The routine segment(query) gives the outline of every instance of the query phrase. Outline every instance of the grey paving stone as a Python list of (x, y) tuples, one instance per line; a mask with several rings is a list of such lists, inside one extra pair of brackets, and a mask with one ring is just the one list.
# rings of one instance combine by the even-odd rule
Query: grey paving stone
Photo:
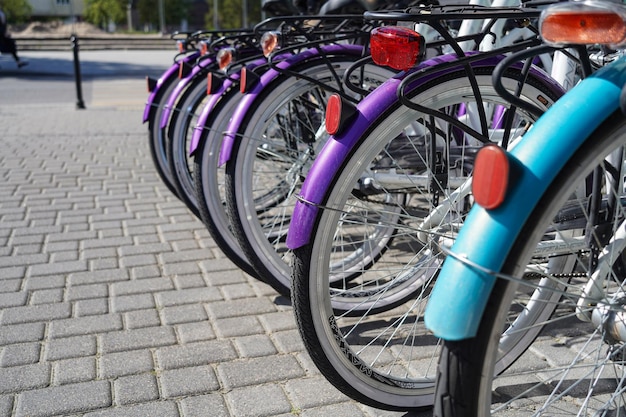
[(216, 288), (193, 288), (191, 289), (186, 289), (171, 291), (166, 291), (160, 292), (155, 295), (157, 301), (160, 306), (166, 307), (175, 306), (183, 304), (188, 304), (204, 302), (210, 302), (223, 299), (218, 289)]
[(222, 337), (229, 337), (244, 336), (263, 333), (264, 329), (263, 328), (255, 316), (243, 316), (245, 317), (228, 318), (220, 319), (214, 321), (214, 326), (218, 335)]
[(297, 328), (293, 311), (281, 311), (272, 313), (260, 315), (259, 319), (267, 331), (271, 333), (286, 330), (297, 329)]
[(267, 356), (276, 354), (277, 352), (276, 348), (269, 336), (264, 334), (263, 334), (249, 336), (237, 337), (234, 342), (237, 349), (240, 353), (240, 357), (252, 357)]
[(80, 358), (61, 360), (54, 363), (53, 368), (53, 381), (54, 385), (60, 385), (77, 383), (95, 380), (97, 376), (96, 361), (94, 357), (83, 357), (85, 358)]
[(213, 369), (209, 366), (185, 368), (162, 371), (159, 376), (163, 398), (173, 398), (191, 395), (207, 393), (219, 389), (219, 383)]
[(84, 417), (122, 417), (139, 416), (162, 417), (180, 417), (176, 403), (172, 401), (159, 401), (143, 404), (112, 408), (107, 410), (84, 414)]
[(55, 303), (59, 303), (63, 301), (64, 293), (63, 289), (59, 288), (52, 289), (46, 289), (33, 291), (30, 297), (30, 305), (40, 304)]
[(305, 348), (299, 333), (298, 330), (288, 330), (284, 331), (278, 332), (273, 333), (272, 337), (280, 353), (290, 353), (304, 351)]
[(133, 279), (156, 278), (161, 276), (161, 270), (155, 265), (147, 265), (145, 266), (140, 266), (131, 268), (131, 275)]
[(209, 415), (212, 417), (230, 417), (231, 415), (221, 395), (219, 394), (209, 394), (207, 395), (192, 396), (183, 399), (181, 402), (182, 413), (184, 417), (206, 417)]
[(192, 322), (205, 321), (208, 317), (206, 311), (203, 305), (199, 304), (187, 304), (189, 305), (175, 306), (162, 308), (160, 312), (164, 323), (170, 325)]
[(225, 395), (227, 399), (234, 415), (244, 417), (254, 417), (273, 416), (284, 413), (289, 413), (294, 409), (280, 386), (275, 384), (264, 385), (235, 389)]
[(77, 261), (71, 261), (48, 263), (44, 263), (36, 264), (33, 262), (29, 263), (31, 264), (29, 271), (32, 276), (44, 275), (63, 274), (80, 271), (87, 271), (87, 262), (84, 260), (79, 260)]
[(0, 309), (10, 307), (23, 306), (27, 304), (28, 298), (28, 293), (20, 291), (21, 292), (14, 292), (0, 293)]
[(128, 237), (120, 237), (100, 239), (83, 239), (81, 242), (81, 248), (86, 249), (100, 248), (111, 247), (116, 248), (127, 245), (133, 245), (132, 237), (126, 236)]
[(45, 359), (49, 361), (96, 355), (97, 351), (96, 337), (93, 335), (86, 335), (80, 336), (54, 339), (48, 340), (45, 345)]
[(69, 283), (72, 285), (80, 285), (102, 283), (109, 283), (121, 281), (125, 281), (129, 279), (129, 275), (127, 269), (109, 269), (105, 270), (91, 271), (70, 274), (69, 279)]
[(74, 315), (78, 317), (101, 315), (99, 316), (105, 315), (109, 313), (109, 301), (105, 297), (100, 299), (79, 300), (74, 303)]
[(143, 254), (160, 254), (164, 252), (168, 252), (172, 250), (170, 243), (157, 243), (155, 244), (146, 244), (122, 246), (118, 248), (118, 253), (122, 256), (129, 256)]
[(0, 396), (0, 415), (8, 417), (10, 417), (12, 413), (13, 405), (13, 396)]
[(37, 322), (60, 319), (70, 317), (71, 313), (71, 304), (67, 303), (57, 303), (55, 304), (45, 304), (33, 306), (12, 307), (4, 309), (0, 318), (0, 322), (2, 325), (9, 324), (15, 324), (33, 322)]
[(106, 284), (90, 284), (86, 285), (78, 285), (70, 286), (65, 289), (65, 301), (73, 301), (107, 297), (108, 295), (108, 288)]
[(111, 353), (136, 349), (157, 347), (176, 344), (176, 337), (173, 328), (169, 327), (148, 327), (150, 328), (133, 329), (133, 331), (126, 331), (112, 332), (100, 335), (101, 349), (103, 353)]
[(49, 384), (51, 375), (50, 364), (40, 364), (25, 365), (7, 368), (0, 368), (0, 394), (9, 393), (15, 393), (31, 389), (43, 387)]
[[(170, 279), (166, 278), (155, 278), (151, 279), (145, 279), (122, 282), (115, 283), (111, 285), (111, 294), (116, 296), (161, 291), (173, 289), (173, 285)], [(153, 263), (157, 261), (153, 260), (150, 262)]]
[(99, 356), (99, 366), (100, 378), (109, 379), (129, 375), (144, 373), (154, 371), (155, 368), (152, 353), (146, 349), (132, 351), (107, 354)]
[(112, 306), (112, 310), (116, 312), (124, 312), (136, 310), (141, 310), (155, 307), (156, 304), (154, 299), (154, 295), (150, 293), (144, 293), (146, 294), (124, 295), (110, 297), (111, 304)]
[(176, 275), (171, 278), (172, 279), (177, 290), (195, 289), (206, 288), (206, 283), (200, 273), (196, 273), (184, 275), (180, 274)]
[(94, 381), (77, 384), (73, 384), (28, 391), (21, 393), (18, 397), (16, 413), (16, 417), (33, 417), (84, 412), (110, 406), (112, 402), (112, 398), (110, 384), (106, 381)]
[(40, 343), (36, 342), (34, 343), (26, 343), (6, 346), (2, 350), (0, 356), (0, 366), (7, 367), (31, 364), (39, 362), (41, 349)]
[(285, 383), (285, 389), (289, 396), (297, 407), (303, 410), (318, 407), (335, 403), (350, 401), (351, 400), (330, 384), (326, 379), (321, 376), (315, 376), (317, 377), (296, 379), (290, 380)]
[(30, 254), (32, 255), (9, 256), (4, 257), (0, 257), (0, 268), (3, 268), (27, 265), (37, 264), (41, 264), (47, 262), (49, 258), (49, 254)]
[(282, 381), (288, 379), (302, 377), (304, 373), (297, 360), (292, 355), (278, 355), (269, 357), (253, 358), (243, 361), (230, 362), (219, 364), (217, 368), (218, 374), (225, 388), (229, 389), (234, 388), (272, 382)]
[(117, 405), (124, 405), (147, 402), (153, 400), (157, 400), (159, 397), (159, 391), (157, 381), (155, 375), (151, 374), (139, 374), (141, 375), (136, 375), (117, 378), (114, 382), (114, 400)]
[(23, 289), (28, 291), (29, 290), (48, 289), (57, 288), (61, 289), (65, 288), (66, 282), (65, 275), (57, 275), (53, 276), (51, 275), (49, 276), (45, 276), (27, 277), (23, 286)]
[(189, 343), (208, 340), (216, 338), (215, 334), (211, 326), (207, 320), (202, 322), (190, 323), (185, 323), (175, 326), (177, 334), (179, 338), (182, 343)]
[(139, 266), (152, 265), (157, 263), (156, 255), (152, 254), (143, 254), (141, 255), (127, 256), (120, 258), (120, 266), (124, 268), (129, 268)]
[(340, 404), (333, 404), (326, 406), (316, 408), (307, 410), (302, 410), (300, 414), (301, 417), (325, 417), (329, 416), (338, 417), (365, 417), (364, 413), (353, 403), (344, 403)]
[(123, 329), (122, 319), (120, 314), (104, 314), (104, 315), (81, 317), (66, 319), (62, 319), (56, 320), (49, 325), (49, 336), (52, 338), (59, 338), (77, 335), (94, 334), (108, 332)]
[(229, 340), (212, 340), (212, 341), (192, 343), (184, 345), (178, 345), (156, 349), (156, 357), (161, 369), (167, 369), (184, 368), (228, 361), (237, 358), (237, 353)]
[(265, 298), (245, 298), (247, 299), (231, 300), (212, 303), (207, 305), (207, 309), (212, 317), (217, 319), (231, 317), (247, 316), (252, 315), (257, 315), (276, 311), (276, 306), (269, 300)]
[(7, 325), (2, 327), (2, 331), (0, 331), (0, 346), (18, 343), (42, 340), (44, 336), (45, 325), (42, 323), (29, 323), (27, 324)]
[[(7, 292), (17, 292), (21, 287), (22, 280), (20, 275), (19, 279), (5, 278), (0, 278), (0, 292), (4, 293)], [(1, 275), (2, 271), (0, 271), (0, 276), (3, 276)]]
[(156, 309), (151, 309), (147, 310), (141, 310), (131, 311), (123, 314), (125, 326), (125, 328), (129, 329), (133, 329), (147, 327), (152, 327), (157, 326), (161, 324), (161, 319)]

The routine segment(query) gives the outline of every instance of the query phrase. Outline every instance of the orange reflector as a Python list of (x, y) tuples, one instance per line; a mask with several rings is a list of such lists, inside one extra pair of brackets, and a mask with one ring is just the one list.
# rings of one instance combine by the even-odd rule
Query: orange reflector
[(186, 48), (186, 45), (184, 41), (180, 40), (176, 42), (177, 46), (177, 49), (179, 53), (185, 52)]
[(394, 26), (377, 27), (371, 32), (370, 45), (372, 58), (376, 64), (393, 68), (399, 70), (406, 70), (416, 65), (423, 58), (425, 51), (425, 40), (420, 34), (406, 27)]
[(541, 29), (541, 33), (544, 40), (549, 43), (558, 44), (596, 44), (617, 45), (626, 41), (626, 26), (622, 17), (618, 14), (614, 12), (606, 10), (586, 10), (556, 11), (552, 13), (548, 10), (542, 20)]
[(209, 46), (207, 41), (202, 41), (200, 44), (200, 53), (202, 56), (206, 55), (209, 51)]
[(260, 43), (264, 56), (267, 57), (276, 49), (278, 48), (279, 44), (279, 33), (271, 31), (263, 34), (261, 38)]
[(472, 189), (475, 202), (486, 209), (494, 209), (500, 206), (504, 200), (507, 189), (509, 177), (509, 160), (505, 150), (500, 147), (493, 145), (487, 145), (478, 152), (475, 163), (472, 181)]

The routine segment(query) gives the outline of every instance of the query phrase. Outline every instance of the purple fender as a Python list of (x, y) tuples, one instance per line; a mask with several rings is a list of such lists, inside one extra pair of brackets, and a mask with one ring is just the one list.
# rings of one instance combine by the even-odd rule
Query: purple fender
[[(231, 87), (234, 82), (229, 79), (225, 79), (222, 85), (218, 90), (218, 91), (211, 95), (207, 102), (204, 106), (199, 117), (196, 125), (194, 128), (190, 144), (189, 155), (192, 156), (195, 152), (198, 146), (208, 118), (216, 104), (220, 99), (221, 95)], [(239, 80), (239, 74), (234, 74), (230, 76), (230, 78)]]
[(168, 124), (171, 112), (175, 105), (177, 100), (190, 82), (199, 72), (210, 65), (215, 62), (213, 56), (205, 59), (200, 60), (197, 64), (193, 66), (189, 75), (179, 81), (176, 87), (169, 96), (165, 105), (163, 111), (160, 123), (160, 126), (163, 130)]
[[(236, 134), (244, 119), (249, 108), (256, 98), (263, 90), (268, 85), (282, 73), (274, 69), (268, 69), (261, 77), (257, 85), (249, 92), (244, 96), (241, 102), (237, 107), (231, 119), (223, 138), (219, 159), (219, 165), (221, 166), (228, 162), (230, 158)], [(294, 55), (278, 63), (276, 66), (282, 70), (287, 69), (306, 60), (321, 55), (317, 48), (312, 48), (295, 55)], [(359, 57), (363, 52), (363, 46), (353, 45), (326, 45), (319, 48), (327, 54), (351, 54)]]
[[(165, 71), (157, 81), (156, 87), (154, 89), (149, 95), (144, 109), (143, 118), (143, 124), (149, 120), (151, 111), (155, 105), (154, 103), (156, 99), (160, 92), (160, 89), (167, 80), (175, 78), (178, 76), (179, 64), (180, 61), (176, 61), (172, 66)], [(181, 61), (185, 62), (189, 62), (197, 59), (200, 55), (197, 51), (196, 53), (190, 54), (183, 57)]]
[[(211, 112), (219, 100), (222, 94), (233, 86), (233, 80), (238, 81), (240, 76), (239, 72), (229, 75), (229, 78), (225, 79), (221, 87), (209, 99), (203, 108), (197, 122), (193, 132), (189, 151), (189, 155), (192, 156), (196, 150), (198, 145), (208, 118)], [(252, 69), (267, 63), (267, 59), (261, 58), (246, 65), (247, 69)]]
[[(426, 61), (405, 73), (398, 74), (378, 87), (358, 104), (356, 113), (353, 121), (348, 128), (343, 129), (343, 133), (335, 136), (331, 136), (313, 163), (304, 181), (300, 194), (302, 201), (297, 201), (291, 221), (286, 242), (288, 248), (293, 249), (306, 245), (310, 239), (319, 207), (336, 173), (340, 170), (351, 151), (361, 137), (376, 121), (382, 112), (398, 101), (397, 92), (398, 86), (407, 75), (438, 64), (457, 60), (457, 55), (451, 54), (436, 57)], [(422, 84), (434, 78), (451, 71), (447, 69), (440, 71), (436, 71), (425, 76), (418, 78), (407, 90), (417, 88)], [(472, 63), (472, 67), (477, 68), (481, 66), (493, 66), (502, 60), (501, 56), (482, 59)], [(554, 88), (562, 91), (555, 82)]]

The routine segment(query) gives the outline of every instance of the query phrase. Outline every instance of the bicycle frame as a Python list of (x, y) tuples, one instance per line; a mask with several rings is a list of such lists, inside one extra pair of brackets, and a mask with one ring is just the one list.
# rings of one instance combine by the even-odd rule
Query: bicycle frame
[(620, 59), (585, 79), (559, 100), (542, 116), (524, 138), (508, 155), (519, 171), (508, 188), (504, 203), (496, 209), (490, 210), (474, 205), (458, 235), (449, 255), (446, 259), (429, 300), (425, 315), (426, 326), (437, 336), (447, 340), (459, 340), (474, 337), (496, 276), (486, 271), (498, 271), (501, 267), (523, 225), (538, 201), (563, 165), (596, 128), (611, 114), (620, 107), (620, 94), (626, 82), (626, 57)]

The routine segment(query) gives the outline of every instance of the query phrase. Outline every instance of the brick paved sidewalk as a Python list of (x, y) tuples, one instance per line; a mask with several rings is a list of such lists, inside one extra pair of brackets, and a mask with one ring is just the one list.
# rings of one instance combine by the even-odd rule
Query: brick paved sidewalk
[[(303, 349), (288, 300), (241, 272), (222, 255), (201, 223), (162, 185), (154, 170), (147, 146), (146, 127), (140, 123), (143, 99), (114, 101), (97, 96), (80, 112), (72, 104), (49, 106), (0, 106), (0, 301), (0, 416), (295, 416), (402, 416), (363, 406), (344, 397), (321, 377)], [(126, 87), (116, 82), (93, 88), (94, 92)]]

